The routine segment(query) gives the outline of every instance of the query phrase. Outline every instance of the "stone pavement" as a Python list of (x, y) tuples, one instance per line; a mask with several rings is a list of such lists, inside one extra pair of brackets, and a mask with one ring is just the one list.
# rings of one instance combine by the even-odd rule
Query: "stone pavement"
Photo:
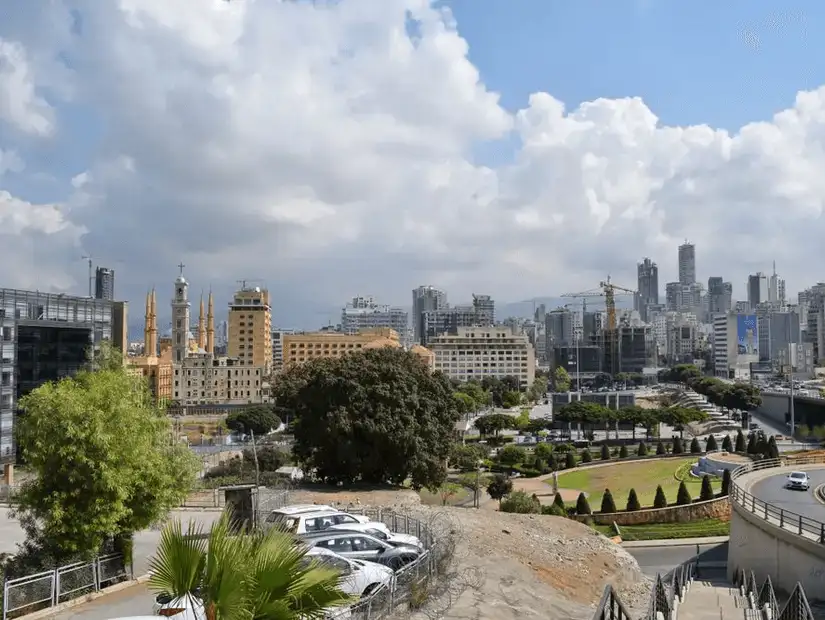
[(58, 612), (48, 618), (55, 620), (109, 620), (115, 618), (152, 615), (153, 597), (145, 584), (138, 584), (117, 592), (103, 596), (92, 601)]

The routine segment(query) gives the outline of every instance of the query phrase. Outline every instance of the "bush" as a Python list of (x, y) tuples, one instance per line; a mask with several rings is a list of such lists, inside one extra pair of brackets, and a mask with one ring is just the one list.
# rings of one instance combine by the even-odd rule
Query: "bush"
[(684, 481), (681, 481), (677, 494), (676, 505), (687, 505), (692, 503), (692, 499), (688, 489)]
[(637, 456), (638, 456), (642, 457), (647, 456), (648, 452), (647, 444), (643, 441), (641, 441), (638, 446), (637, 451)]
[(667, 451), (663, 442), (659, 441), (657, 444), (656, 453), (658, 455), (666, 455)]
[(772, 434), (768, 441), (767, 458), (774, 459), (779, 458), (779, 453), (775, 438)]
[(558, 460), (555, 454), (550, 454), (547, 460), (547, 468), (551, 471), (555, 471), (559, 469), (559, 465)]
[(602, 499), (600, 513), (613, 513), (617, 512), (615, 502), (609, 489), (605, 489)]
[(609, 446), (608, 448), (607, 444), (602, 444), (601, 447), (600, 452), (600, 456), (601, 460), (610, 460), (611, 456)]
[(503, 500), (500, 505), (500, 512), (524, 514), (541, 514), (541, 505), (539, 501), (523, 491), (514, 491)]
[(750, 433), (746, 449), (747, 454), (753, 455), (758, 453), (757, 444), (757, 438), (756, 433)]
[(653, 508), (663, 508), (667, 507), (668, 503), (666, 496), (661, 485), (658, 484), (654, 500)]
[(690, 446), (690, 450), (691, 454), (700, 454), (702, 450), (699, 442), (698, 438), (694, 437), (691, 442)]
[(641, 509), (641, 507), (635, 488), (631, 488), (628, 494), (626, 509), (627, 512), (637, 511)]
[(584, 463), (589, 463), (593, 461), (592, 456), (589, 450), (585, 448), (582, 452), (581, 455), (581, 462)]
[(714, 498), (714, 494), (711, 482), (710, 476), (704, 475), (702, 479), (700, 495), (700, 501), (708, 501)]
[(718, 449), (717, 443), (715, 438), (712, 434), (708, 436), (706, 442), (706, 451), (708, 452), (717, 451)]
[(577, 464), (575, 456), (573, 452), (567, 452), (565, 459), (565, 468), (568, 469), (575, 468)]
[(559, 508), (563, 511), (567, 509), (560, 493), (558, 493), (554, 495), (553, 505)]
[(577, 499), (575, 511), (577, 515), (591, 515), (592, 511), (588, 502), (587, 498), (583, 492), (581, 492)]
[(740, 453), (745, 452), (745, 448), (746, 446), (745, 441), (745, 437), (741, 429), (738, 429), (735, 444), (735, 452)]
[(564, 517), (568, 516), (567, 510), (563, 507), (559, 507), (555, 503), (549, 506), (541, 506), (541, 514), (544, 515)]
[(680, 437), (675, 437), (674, 439), (672, 453), (675, 454), (680, 454), (684, 453), (684, 449), (682, 441)]
[(726, 434), (722, 442), (722, 450), (729, 452), (733, 452), (733, 447), (732, 442), (729, 435)]
[(628, 450), (626, 445), (622, 445), (620, 448), (619, 453), (619, 458), (627, 458), (629, 455)]
[(730, 491), (731, 479), (731, 473), (729, 469), (725, 469), (723, 472), (721, 487), (720, 495), (723, 496), (729, 495)]

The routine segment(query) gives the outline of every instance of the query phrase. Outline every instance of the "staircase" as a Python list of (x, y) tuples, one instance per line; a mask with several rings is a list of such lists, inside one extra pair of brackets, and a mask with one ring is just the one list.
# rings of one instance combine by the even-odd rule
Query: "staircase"
[(679, 620), (748, 620), (762, 617), (759, 611), (750, 609), (747, 600), (740, 595), (740, 590), (728, 581), (723, 571), (702, 571), (701, 576), (697, 577), (691, 585), (685, 601), (679, 608), (678, 615)]

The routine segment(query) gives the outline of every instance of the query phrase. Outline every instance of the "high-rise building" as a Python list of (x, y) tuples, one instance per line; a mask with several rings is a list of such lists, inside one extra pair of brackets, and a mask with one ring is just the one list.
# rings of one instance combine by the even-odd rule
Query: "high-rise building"
[(74, 375), (86, 365), (90, 347), (98, 350), (102, 341), (108, 341), (122, 351), (126, 350), (127, 303), (57, 294), (9, 289), (0, 289), (0, 463), (14, 463), (16, 456), (14, 437), (14, 426), (18, 400), (45, 383)]
[(241, 289), (235, 293), (229, 305), (227, 355), (231, 358), (237, 358), (239, 366), (262, 366), (267, 374), (271, 371), (272, 362), (271, 317), (270, 295), (268, 290), (257, 287), (249, 287), (243, 284)]
[(769, 302), (768, 285), (768, 279), (766, 275), (760, 271), (755, 274), (748, 276), (747, 291), (748, 301), (751, 311), (755, 311), (759, 304)]
[(395, 330), (399, 335), (402, 346), (411, 346), (411, 336), (409, 326), (409, 314), (405, 309), (376, 304), (372, 297), (356, 296), (342, 309), (341, 320), (341, 332), (353, 334), (363, 330), (379, 328), (387, 328)]
[(290, 330), (277, 328), (273, 328), (271, 334), (273, 358), (272, 359), (272, 369), (273, 373), (279, 373), (283, 368), (284, 353), (283, 346), (283, 340), (284, 336), (295, 333), (294, 330)]
[(659, 302), (658, 266), (648, 258), (644, 258), (643, 261), (637, 264), (637, 275), (638, 283), (637, 285), (636, 308), (644, 322), (649, 319), (647, 310), (650, 305), (657, 305)]
[(446, 293), (432, 286), (427, 285), (418, 287), (412, 291), (412, 310), (413, 338), (416, 343), (423, 343), (426, 335), (425, 314), (429, 312), (435, 312), (446, 309), (448, 306)]
[(785, 280), (779, 277), (776, 271), (776, 265), (774, 261), (773, 272), (768, 281), (768, 301), (776, 306), (784, 306), (786, 302), (785, 287)]
[(712, 315), (722, 313), (726, 313), (730, 311), (732, 306), (732, 284), (729, 282), (724, 282), (722, 277), (710, 277), (708, 280), (708, 289), (707, 293), (708, 301), (708, 313)]
[(689, 285), (696, 282), (696, 273), (695, 248), (694, 244), (686, 242), (678, 247), (678, 264), (679, 282), (683, 285)]
[(114, 295), (115, 273), (113, 269), (97, 266), (95, 274), (95, 299), (114, 300)]
[(473, 294), (473, 307), (476, 313), (477, 321), (477, 325), (488, 326), (495, 324), (495, 301), (488, 295), (481, 295)]

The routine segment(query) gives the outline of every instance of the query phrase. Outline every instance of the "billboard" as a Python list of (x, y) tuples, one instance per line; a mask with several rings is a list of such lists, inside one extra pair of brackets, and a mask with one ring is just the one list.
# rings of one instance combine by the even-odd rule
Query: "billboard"
[(739, 314), (737, 317), (737, 333), (738, 353), (748, 355), (758, 355), (759, 351), (758, 330), (757, 316), (748, 314)]

